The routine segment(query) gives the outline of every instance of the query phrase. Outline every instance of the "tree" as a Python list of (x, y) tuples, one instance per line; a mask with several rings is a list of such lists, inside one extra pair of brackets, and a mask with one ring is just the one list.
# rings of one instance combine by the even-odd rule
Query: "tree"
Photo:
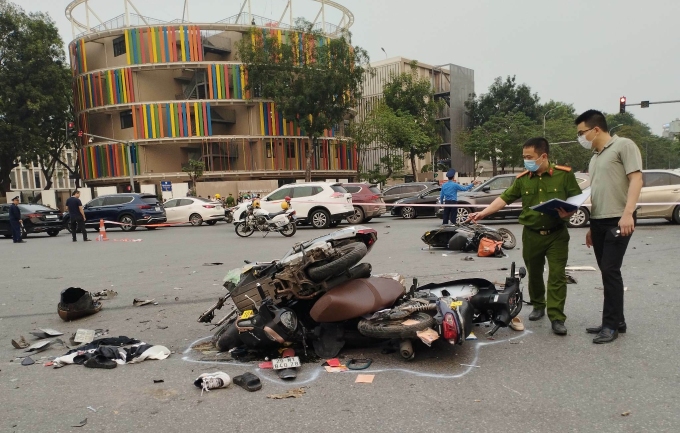
[(182, 168), (182, 171), (188, 174), (190, 178), (192, 185), (192, 195), (196, 197), (196, 183), (203, 174), (205, 169), (205, 165), (203, 161), (199, 161), (190, 159), (187, 165)]
[(311, 165), (312, 155), (317, 149), (318, 137), (342, 122), (350, 113), (358, 100), (369, 60), (367, 52), (363, 48), (351, 46), (350, 35), (347, 31), (336, 38), (329, 38), (319, 30), (315, 30), (312, 23), (298, 18), (294, 29), (280, 42), (277, 34), (253, 28), (236, 44), (239, 58), (245, 65), (248, 79), (246, 87), (252, 97), (271, 99), (287, 120), (297, 120), (308, 139), (305, 150), (306, 159), (305, 180), (311, 182)]
[(56, 128), (63, 127), (60, 114), (67, 111), (70, 98), (70, 80), (66, 74), (67, 69), (62, 41), (54, 23), (47, 15), (40, 13), (27, 14), (21, 9), (5, 0), (0, 0), (0, 192), (4, 193), (10, 190), (10, 173), (18, 164), (19, 160), (27, 163), (40, 161), (56, 143), (52, 140)]
[(380, 141), (407, 154), (410, 161), (412, 176), (416, 179), (416, 158), (423, 159), (428, 152), (434, 152), (441, 142), (437, 121), (437, 115), (444, 105), (443, 101), (435, 100), (432, 86), (428, 78), (419, 78), (417, 74), (417, 64), (414, 60), (411, 64), (411, 71), (398, 74), (393, 74), (383, 88), (384, 102), (375, 109), (375, 118), (380, 137)]
[(522, 112), (514, 112), (516, 113), (496, 114), (482, 125), (471, 130), (463, 130), (458, 136), (458, 142), (464, 153), (475, 156), (475, 166), (482, 160), (490, 160), (492, 164), (492, 176), (498, 175), (498, 166), (503, 172), (506, 167), (522, 166), (522, 145), (526, 139), (537, 134), (537, 125)]
[(536, 93), (532, 94), (530, 88), (525, 84), (517, 85), (515, 76), (507, 76), (504, 82), (501, 77), (497, 77), (489, 88), (488, 93), (479, 96), (472, 94), (470, 100), (465, 103), (467, 113), (471, 120), (471, 127), (480, 126), (491, 119), (493, 116), (501, 114), (523, 112), (531, 121), (538, 122), (542, 114), (539, 109), (539, 98)]

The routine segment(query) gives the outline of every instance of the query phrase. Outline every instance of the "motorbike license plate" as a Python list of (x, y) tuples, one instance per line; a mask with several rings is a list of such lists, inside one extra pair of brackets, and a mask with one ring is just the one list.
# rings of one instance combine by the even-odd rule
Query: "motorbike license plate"
[(273, 369), (276, 370), (291, 368), (300, 367), (301, 365), (299, 357), (295, 356), (295, 357), (280, 358), (272, 360)]
[(240, 317), (240, 319), (246, 319), (250, 318), (254, 314), (253, 310), (245, 310)]
[(156, 211), (160, 211), (162, 209), (158, 206), (156, 206), (155, 209)]

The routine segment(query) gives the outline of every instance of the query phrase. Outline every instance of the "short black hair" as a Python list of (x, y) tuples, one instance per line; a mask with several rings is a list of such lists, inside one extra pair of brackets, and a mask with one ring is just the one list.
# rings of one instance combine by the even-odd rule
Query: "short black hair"
[(523, 148), (532, 148), (540, 155), (544, 153), (549, 156), (549, 143), (545, 138), (541, 137), (535, 137), (529, 139), (524, 143)]
[(605, 132), (609, 131), (606, 119), (603, 113), (599, 111), (591, 109), (584, 112), (575, 120), (575, 125), (579, 125), (580, 123), (584, 123), (588, 128), (592, 128), (597, 127)]
[(80, 193), (80, 191), (78, 190), (76, 190), (72, 193), (72, 197), (73, 196)]

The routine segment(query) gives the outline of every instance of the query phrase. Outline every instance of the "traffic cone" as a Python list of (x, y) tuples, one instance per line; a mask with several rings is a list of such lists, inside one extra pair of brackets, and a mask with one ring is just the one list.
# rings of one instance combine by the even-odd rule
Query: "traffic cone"
[(109, 240), (106, 234), (105, 226), (104, 221), (103, 219), (100, 219), (100, 223), (98, 240), (103, 241), (107, 241)]

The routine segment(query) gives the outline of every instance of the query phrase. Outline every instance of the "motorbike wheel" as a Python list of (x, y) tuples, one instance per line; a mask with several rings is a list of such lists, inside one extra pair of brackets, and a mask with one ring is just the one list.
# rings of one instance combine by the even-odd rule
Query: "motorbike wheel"
[(296, 232), (297, 231), (295, 223), (292, 222), (288, 224), (283, 228), (280, 231), (281, 234), (286, 237), (292, 237)]
[(415, 312), (407, 318), (419, 322), (412, 325), (402, 325), (405, 319), (378, 321), (373, 321), (362, 319), (358, 324), (358, 330), (362, 335), (374, 338), (383, 339), (398, 339), (417, 338), (417, 332), (434, 326), (434, 318), (425, 312)]
[(254, 233), (254, 229), (243, 222), (239, 222), (235, 227), (235, 231), (238, 236), (241, 237), (247, 237), (253, 234)]
[(238, 336), (239, 334), (234, 321), (229, 321), (229, 322), (222, 324), (216, 331), (213, 336), (212, 341), (216, 348), (221, 352), (225, 352), (241, 344), (240, 340)]
[(508, 250), (512, 249), (516, 247), (516, 238), (514, 234), (509, 230), (501, 227), (498, 231), (502, 238), (503, 243), (502, 248)]
[(318, 283), (323, 281), (332, 276), (337, 275), (357, 264), (368, 252), (365, 244), (361, 242), (356, 242), (337, 248), (339, 255), (337, 259), (321, 265), (309, 268), (307, 273), (311, 280)]

